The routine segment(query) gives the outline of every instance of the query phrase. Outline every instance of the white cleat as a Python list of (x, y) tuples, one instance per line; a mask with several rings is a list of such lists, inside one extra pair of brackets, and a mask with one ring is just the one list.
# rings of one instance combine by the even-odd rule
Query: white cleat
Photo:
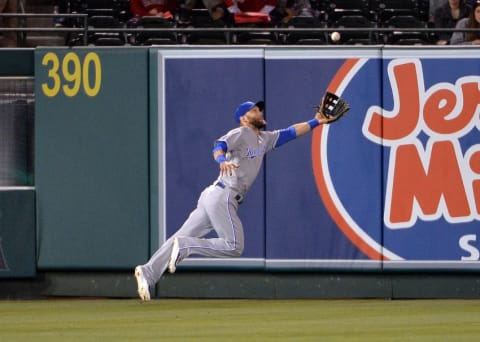
[(143, 274), (142, 270), (140, 266), (135, 267), (135, 275), (137, 282), (138, 289), (137, 289), (140, 299), (144, 301), (148, 301), (151, 299), (150, 295), (149, 286)]
[(176, 238), (174, 238), (174, 240), (168, 268), (170, 273), (175, 273), (180, 250), (179, 249), (178, 239)]

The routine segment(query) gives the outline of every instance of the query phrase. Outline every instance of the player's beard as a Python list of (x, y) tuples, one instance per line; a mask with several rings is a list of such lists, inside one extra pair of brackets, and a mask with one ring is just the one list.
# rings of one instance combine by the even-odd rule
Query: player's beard
[(266, 127), (267, 123), (263, 118), (251, 118), (249, 121), (249, 123), (253, 126), (258, 129), (262, 129)]

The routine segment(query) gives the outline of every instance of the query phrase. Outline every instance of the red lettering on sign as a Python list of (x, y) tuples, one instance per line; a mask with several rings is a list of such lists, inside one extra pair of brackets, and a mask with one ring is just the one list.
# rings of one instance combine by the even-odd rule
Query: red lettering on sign
[[(415, 216), (421, 216), (425, 218), (438, 218), (442, 207), (441, 202), (445, 204), (449, 216), (453, 218), (469, 216), (471, 214), (460, 168), (458, 162), (458, 157), (452, 143), (448, 141), (440, 141), (433, 143), (430, 154), (425, 157), (429, 164), (424, 165), (417, 145), (411, 144), (399, 146), (395, 152), (395, 168), (388, 171), (393, 173), (391, 188), (391, 199), (385, 198), (389, 202), (390, 212), (388, 219), (390, 226), (400, 223), (415, 221)], [(414, 215), (415, 205), (417, 205), (419, 212)]]
[[(424, 106), (423, 115), (426, 125), (434, 132), (441, 134), (450, 134), (458, 132), (467, 127), (474, 117), (477, 106), (480, 104), (480, 93), (478, 81), (476, 82), (465, 83), (460, 85), (461, 90), (461, 94), (457, 94), (453, 91), (449, 89), (439, 89), (432, 93), (427, 99)], [(454, 109), (459, 104), (458, 110)]]
[[(467, 222), (480, 218), (480, 186), (478, 177), (480, 168), (476, 163), (480, 163), (477, 151), (474, 147), (464, 157), (459, 139), (471, 132), (479, 124), (480, 104), (480, 76), (468, 76), (460, 78), (454, 84), (444, 82), (435, 84), (425, 91), (422, 66), (418, 59), (397, 59), (390, 62), (388, 66), (388, 72), (393, 98), (393, 109), (389, 111), (379, 106), (373, 106), (368, 109), (362, 129), (365, 136), (372, 141), (382, 145), (391, 147), (386, 190), (384, 221), (387, 226), (395, 229), (412, 227), (418, 218), (425, 220), (435, 220), (443, 216), (448, 222)], [(418, 135), (423, 132), (427, 148), (425, 153)], [(478, 174), (472, 177), (472, 171)]]
[(418, 122), (420, 110), (420, 101), (419, 90), (417, 85), (419, 81), (415, 64), (410, 63), (393, 66), (391, 72), (393, 77), (392, 82), (392, 88), (396, 102), (393, 111), (386, 115), (384, 115), (383, 109), (378, 107), (373, 107), (373, 111), (367, 115), (371, 118), (368, 126), (368, 130), (374, 137), (390, 140), (395, 140), (405, 138), (413, 132)]
[[(476, 175), (478, 178), (480, 175), (480, 151), (475, 151), (470, 157), (469, 164), (471, 169)], [(476, 179), (472, 181), (472, 187), (475, 200), (476, 204), (476, 210), (480, 215), (480, 179)]]

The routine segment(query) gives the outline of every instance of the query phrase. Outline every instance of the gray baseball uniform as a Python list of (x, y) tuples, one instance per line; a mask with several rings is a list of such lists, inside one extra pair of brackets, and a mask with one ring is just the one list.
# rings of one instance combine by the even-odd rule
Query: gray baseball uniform
[[(264, 155), (276, 146), (281, 131), (260, 131), (258, 136), (252, 128), (242, 126), (232, 130), (217, 140), (225, 143), (227, 147), (227, 160), (240, 166), (230, 175), (220, 175), (213, 184), (204, 189), (200, 196), (196, 207), (179, 230), (164, 243), (150, 259), (147, 263), (141, 266), (145, 278), (150, 286), (154, 285), (161, 277), (167, 268), (171, 253), (174, 238), (177, 237), (180, 251), (179, 261), (193, 254), (211, 257), (233, 257), (242, 255), (244, 247), (244, 236), (242, 224), (237, 214), (238, 207), (257, 176), (262, 164)], [(213, 229), (219, 237), (213, 238), (204, 238)]]

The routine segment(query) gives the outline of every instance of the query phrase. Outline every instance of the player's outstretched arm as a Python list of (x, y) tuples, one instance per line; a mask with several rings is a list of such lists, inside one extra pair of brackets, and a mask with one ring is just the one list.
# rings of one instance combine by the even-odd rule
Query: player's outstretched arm
[(320, 109), (316, 113), (314, 118), (306, 122), (304, 122), (293, 125), (294, 128), (296, 133), (296, 137), (299, 137), (308, 133), (316, 127), (322, 124), (330, 123), (329, 122), (333, 120), (328, 118), (327, 118)]
[(294, 124), (285, 129), (280, 130), (280, 134), (275, 147), (278, 147), (286, 143), (295, 139), (308, 133), (321, 124), (328, 123), (329, 121), (322, 113), (317, 112), (314, 118), (308, 121)]

